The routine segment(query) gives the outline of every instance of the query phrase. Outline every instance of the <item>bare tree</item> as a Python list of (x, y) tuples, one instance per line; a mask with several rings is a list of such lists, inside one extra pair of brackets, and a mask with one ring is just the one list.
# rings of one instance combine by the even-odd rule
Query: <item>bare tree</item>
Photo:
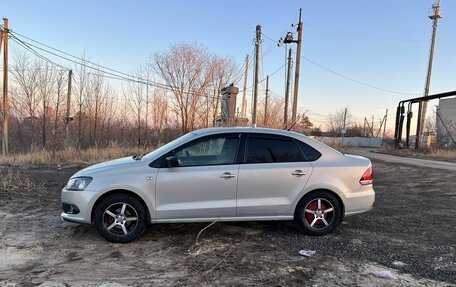
[(39, 92), (40, 98), (42, 105), (41, 128), (42, 126), (42, 149), (46, 148), (46, 127), (48, 118), (48, 114), (50, 117), (52, 113), (52, 109), (50, 104), (53, 99), (52, 98), (54, 94), (55, 82), (55, 72), (53, 68), (50, 63), (46, 61), (47, 62), (42, 62), (40, 66), (38, 80), (39, 78)]
[(54, 110), (54, 125), (52, 133), (52, 153), (55, 158), (55, 153), (57, 149), (57, 137), (58, 129), (59, 119), (63, 119), (60, 108), (63, 102), (64, 96), (65, 91), (66, 93), (66, 85), (67, 81), (66, 77), (66, 71), (62, 70), (57, 72), (55, 79), (55, 83), (56, 93), (55, 102), (50, 104), (55, 107)]
[(104, 80), (103, 74), (97, 73), (95, 74), (91, 74), (89, 78), (89, 92), (86, 99), (86, 108), (89, 119), (91, 133), (90, 141), (90, 145), (98, 145), (98, 131), (100, 123), (100, 117), (105, 107), (107, 99), (109, 96), (110, 87)]
[(161, 139), (163, 130), (169, 123), (169, 110), (167, 97), (166, 90), (160, 89), (156, 89), (154, 92), (152, 102), (152, 120), (154, 137), (157, 138), (157, 145), (161, 145)]
[(207, 96), (203, 98), (205, 102), (205, 118), (203, 119), (205, 123), (204, 127), (215, 126), (216, 117), (220, 114), (219, 110), (220, 106), (220, 93), (221, 89), (231, 83), (234, 79), (236, 71), (236, 66), (232, 58), (221, 58), (217, 56), (213, 55), (210, 59), (209, 65), (211, 66), (212, 73), (209, 74), (209, 82), (206, 91)]
[(90, 74), (89, 76), (90, 69), (86, 67), (87, 63), (85, 60), (85, 54), (82, 57), (82, 63), (76, 67), (76, 78), (75, 82), (76, 100), (77, 109), (78, 131), (78, 148), (82, 148), (83, 130), (83, 117), (84, 113), (83, 109), (87, 96), (87, 92), (89, 80)]
[[(268, 119), (267, 127), (272, 128), (284, 129), (283, 119), (284, 101), (276, 98), (270, 98), (268, 101), (267, 119)], [(257, 115), (257, 123), (264, 123), (264, 116), (265, 102), (263, 99), (259, 104)]]
[(169, 86), (175, 99), (174, 103), (176, 111), (180, 121), (182, 133), (185, 133), (194, 128), (198, 106), (200, 102), (200, 98), (204, 93), (205, 89), (209, 82), (210, 75), (212, 71), (207, 64), (208, 54), (205, 48), (194, 44), (181, 44), (171, 46), (169, 51), (154, 54), (154, 69), (159, 77)]
[[(144, 94), (146, 86), (148, 86), (143, 84), (143, 83), (134, 81), (127, 84), (127, 89), (123, 91), (125, 100), (129, 107), (129, 109), (134, 115), (137, 133), (137, 146), (140, 147), (142, 143), (141, 141), (142, 131), (142, 125), (141, 123), (143, 115), (144, 98)], [(141, 70), (137, 74), (141, 75)]]
[(41, 68), (37, 61), (32, 62), (25, 53), (17, 53), (14, 59), (11, 71), (15, 84), (12, 89), (13, 94), (11, 103), (14, 110), (24, 121), (25, 124), (28, 125), (30, 144), (30, 149), (33, 150), (35, 143), (35, 121), (37, 118), (37, 112), (39, 104), (38, 95), (38, 75), (37, 71)]
[[(344, 127), (344, 120), (345, 108), (337, 110), (335, 113), (332, 113), (328, 114), (327, 125), (328, 132), (329, 132), (331, 136), (338, 137), (336, 136), (341, 136), (343, 127)], [(345, 126), (347, 129), (350, 125), (352, 121), (352, 116), (348, 110), (345, 119)]]

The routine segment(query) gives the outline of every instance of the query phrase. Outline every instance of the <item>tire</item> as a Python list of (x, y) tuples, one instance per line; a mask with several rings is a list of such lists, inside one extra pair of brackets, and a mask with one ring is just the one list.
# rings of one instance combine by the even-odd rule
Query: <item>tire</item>
[(342, 208), (337, 197), (328, 192), (320, 190), (305, 195), (298, 205), (295, 212), (295, 220), (303, 232), (306, 234), (314, 236), (322, 236), (331, 233), (341, 221), (342, 217)]
[(132, 196), (124, 194), (114, 194), (106, 197), (96, 206), (94, 213), (94, 220), (95, 226), (99, 234), (105, 239), (114, 243), (126, 243), (134, 240), (140, 236), (144, 232), (146, 224), (146, 213), (145, 208), (141, 202), (136, 198)]

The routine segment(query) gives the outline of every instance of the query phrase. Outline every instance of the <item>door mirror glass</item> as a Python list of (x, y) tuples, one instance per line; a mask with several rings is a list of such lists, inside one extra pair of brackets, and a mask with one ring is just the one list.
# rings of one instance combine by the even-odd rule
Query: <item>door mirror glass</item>
[(179, 162), (177, 157), (175, 156), (170, 156), (165, 159), (166, 165), (169, 168), (177, 167), (179, 166)]

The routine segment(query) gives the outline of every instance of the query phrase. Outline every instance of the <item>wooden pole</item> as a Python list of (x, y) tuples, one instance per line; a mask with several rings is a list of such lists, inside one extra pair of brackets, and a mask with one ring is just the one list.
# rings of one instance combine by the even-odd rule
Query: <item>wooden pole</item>
[(269, 75), (267, 75), (266, 82), (266, 88), (265, 103), (264, 120), (264, 127), (267, 127), (268, 108), (268, 104), (269, 90)]
[(7, 155), (9, 150), (8, 145), (8, 127), (9, 129), (8, 120), (9, 105), (8, 92), (8, 31), (8, 19), (3, 18), (4, 22), (3, 43), (4, 47), (3, 80), (3, 117), (2, 140), (2, 151), (3, 155)]
[(249, 64), (249, 55), (246, 56), (245, 65), (244, 81), (243, 94), (241, 106), (241, 117), (245, 118), (246, 116), (246, 93), (248, 76)]
[(68, 79), (67, 98), (65, 125), (65, 147), (68, 147), (70, 144), (70, 135), (69, 124), (71, 120), (70, 110), (71, 106), (71, 100), (72, 80), (72, 70), (69, 70)]
[(291, 54), (292, 52), (291, 47), (289, 50), (288, 59), (287, 76), (285, 94), (285, 99), (284, 118), (284, 128), (287, 129), (288, 121), (288, 107), (289, 103), (290, 85), (290, 77), (292, 65), (292, 61)]
[(253, 104), (252, 123), (252, 127), (256, 127), (257, 110), (258, 90), (259, 73), (260, 57), (261, 34), (261, 26), (257, 24), (256, 29), (256, 41), (255, 45), (256, 49), (255, 56), (255, 61), (254, 82), (254, 91)]
[(298, 33), (297, 47), (296, 56), (295, 77), (294, 84), (293, 108), (292, 109), (292, 123), (296, 123), (297, 113), (298, 100), (299, 80), (300, 66), (301, 54), (302, 32), (302, 31), (301, 8), (300, 11), (298, 29), (297, 27)]

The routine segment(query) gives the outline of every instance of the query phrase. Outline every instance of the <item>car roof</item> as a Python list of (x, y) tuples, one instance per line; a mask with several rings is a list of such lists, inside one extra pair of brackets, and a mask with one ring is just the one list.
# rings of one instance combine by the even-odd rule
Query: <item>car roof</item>
[(303, 136), (303, 135), (295, 132), (270, 128), (263, 128), (243, 127), (217, 127), (213, 128), (207, 128), (193, 131), (193, 134), (194, 133), (200, 136), (205, 135), (215, 134), (222, 133), (240, 132), (243, 133), (259, 133), (272, 134), (288, 136)]

